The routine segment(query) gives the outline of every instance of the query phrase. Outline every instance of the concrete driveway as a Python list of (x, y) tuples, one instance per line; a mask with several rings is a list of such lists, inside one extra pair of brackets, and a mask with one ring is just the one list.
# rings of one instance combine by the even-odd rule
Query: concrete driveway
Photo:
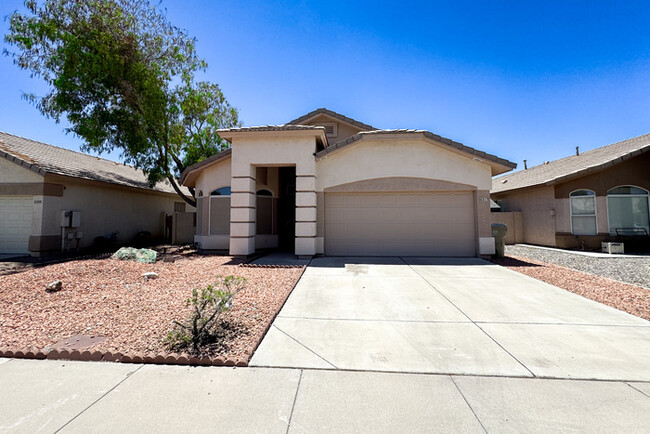
[(650, 381), (650, 322), (641, 319), (542, 282), (479, 259), (399, 258), (317, 258), (312, 261), (251, 360), (251, 366), (395, 372), (633, 381)]

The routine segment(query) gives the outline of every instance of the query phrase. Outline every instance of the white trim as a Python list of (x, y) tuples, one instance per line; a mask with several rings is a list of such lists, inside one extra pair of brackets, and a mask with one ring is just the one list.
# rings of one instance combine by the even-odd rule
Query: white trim
[[(581, 188), (573, 191), (569, 193), (569, 200), (570, 220), (571, 234), (578, 236), (593, 236), (598, 235), (598, 228), (597, 205), (596, 194), (593, 190), (585, 188)], [(571, 202), (573, 198), (592, 198), (594, 202), (594, 212), (593, 216), (595, 221), (595, 233), (591, 234), (575, 234), (573, 228), (573, 216), (574, 218), (572, 203)], [(574, 193), (578, 191), (588, 191), (594, 194), (590, 195), (580, 195), (572, 196), (573, 192)], [(593, 217), (589, 214), (580, 214), (574, 217)]]

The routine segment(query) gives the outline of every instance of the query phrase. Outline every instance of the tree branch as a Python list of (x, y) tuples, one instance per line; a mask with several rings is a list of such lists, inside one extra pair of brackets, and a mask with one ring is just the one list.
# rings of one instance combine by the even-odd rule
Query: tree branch
[(168, 180), (172, 186), (172, 187), (181, 198), (188, 204), (194, 207), (198, 206), (197, 205), (195, 200), (186, 196), (181, 190), (174, 177), (173, 176), (168, 174), (167, 177)]

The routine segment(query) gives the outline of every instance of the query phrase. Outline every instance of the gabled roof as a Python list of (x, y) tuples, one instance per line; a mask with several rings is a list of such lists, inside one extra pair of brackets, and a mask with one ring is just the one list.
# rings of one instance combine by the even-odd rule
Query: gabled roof
[(77, 152), (2, 132), (0, 132), (0, 158), (4, 158), (40, 175), (53, 174), (126, 186), (131, 187), (168, 193), (176, 193), (167, 181), (158, 183), (154, 188), (150, 188), (146, 177), (142, 171), (131, 166), (90, 155)]
[(315, 110), (289, 122), (284, 125), (293, 125), (302, 124), (307, 121), (319, 115), (323, 114), (355, 126), (363, 130), (367, 131), (374, 130), (378, 130), (376, 128), (353, 119), (325, 108), (319, 108)]
[[(331, 145), (316, 154), (316, 158), (322, 158), (342, 148), (347, 147), (364, 139), (370, 139), (377, 136), (388, 137), (394, 137), (398, 139), (402, 136), (414, 135), (429, 139), (452, 148), (452, 150), (459, 151), (472, 156), (477, 159), (484, 160), (493, 167), (493, 173), (501, 173), (516, 168), (517, 164), (491, 154), (486, 153), (447, 138), (445, 138), (425, 130), (407, 129), (394, 129), (387, 130), (362, 131), (346, 139)], [(502, 166), (497, 168), (494, 165)]]
[(490, 193), (499, 193), (529, 187), (541, 185), (552, 185), (595, 172), (604, 169), (641, 154), (650, 151), (650, 133), (640, 136), (564, 158), (549, 162), (514, 173), (501, 176), (493, 179), (493, 187)]
[(187, 181), (191, 182), (191, 186), (193, 186), (194, 179), (190, 179), (190, 174), (196, 172), (197, 169), (201, 169), (205, 166), (215, 163), (226, 158), (230, 157), (232, 151), (231, 147), (212, 156), (187, 167), (182, 173), (180, 177), (180, 183), (185, 186)]

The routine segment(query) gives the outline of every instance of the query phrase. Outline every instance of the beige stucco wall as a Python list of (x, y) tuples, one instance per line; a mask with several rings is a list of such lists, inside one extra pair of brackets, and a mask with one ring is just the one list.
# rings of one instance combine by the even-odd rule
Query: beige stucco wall
[[(571, 233), (570, 198), (566, 198), (556, 199), (557, 208), (556, 209), (557, 214), (556, 218), (557, 224), (556, 228), (558, 233)], [(596, 196), (596, 209), (597, 231), (600, 234), (608, 234), (609, 232), (607, 208), (607, 201), (606, 196)]]
[(297, 175), (304, 175), (314, 174), (315, 163), (313, 154), (315, 150), (315, 137), (303, 136), (264, 135), (260, 136), (233, 139), (232, 150), (232, 176), (250, 176), (254, 178), (255, 172), (251, 166), (296, 166)]
[(505, 200), (505, 211), (523, 211), (523, 218), (524, 234), (523, 239), (525, 243), (551, 246), (555, 246), (556, 221), (561, 221), (558, 212), (563, 213), (566, 211), (563, 207), (558, 209), (558, 204), (554, 196), (554, 188), (550, 186), (524, 190), (517, 192), (513, 192), (506, 195), (495, 195), (494, 200)]
[(9, 161), (4, 158), (0, 158), (0, 183), (15, 183), (38, 182), (43, 182), (43, 176), (37, 174), (24, 167), (18, 165), (18, 164)]
[(488, 165), (457, 154), (421, 140), (396, 141), (390, 140), (364, 140), (359, 143), (329, 154), (317, 162), (317, 192), (334, 186), (366, 179), (389, 177), (415, 177), (435, 179), (470, 185), (479, 190), (491, 190), (491, 170)]
[(336, 143), (358, 133), (361, 129), (346, 123), (338, 121), (326, 115), (321, 114), (315, 117), (308, 122), (309, 125), (315, 125), (322, 126), (327, 123), (327, 124), (331, 123), (336, 124), (337, 128), (337, 133), (336, 137), (329, 137), (327, 138), (330, 144)]
[(524, 242), (523, 217), (523, 213), (515, 211), (516, 212), (491, 212), (490, 215), (491, 223), (499, 223), (507, 225), (507, 230), (505, 240), (505, 244), (515, 244)]
[(197, 177), (195, 190), (198, 197), (199, 191), (202, 191), (204, 196), (209, 196), (210, 192), (214, 191), (215, 189), (227, 186), (230, 186), (231, 180), (231, 158), (224, 158), (224, 159), (216, 163), (201, 171), (200, 175)]
[[(68, 232), (83, 232), (83, 237), (79, 245), (80, 248), (91, 246), (95, 237), (107, 235), (115, 231), (119, 231), (118, 242), (128, 242), (140, 231), (149, 231), (154, 239), (163, 236), (164, 221), (163, 213), (172, 214), (174, 210), (174, 202), (181, 202), (180, 197), (173, 195), (117, 186), (109, 184), (78, 180), (77, 179), (47, 175), (46, 181), (65, 185), (63, 197), (42, 196), (42, 229), (33, 235), (55, 236), (60, 235), (59, 210), (72, 210), (81, 212), (81, 226), (77, 228), (68, 228)], [(187, 211), (194, 211), (188, 205)]]

